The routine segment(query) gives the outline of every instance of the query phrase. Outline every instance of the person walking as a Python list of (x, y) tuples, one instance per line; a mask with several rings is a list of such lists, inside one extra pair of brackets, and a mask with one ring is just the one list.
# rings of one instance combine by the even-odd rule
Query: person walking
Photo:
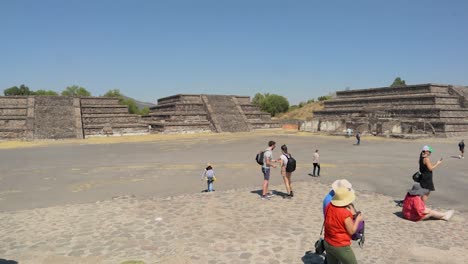
[(356, 138), (357, 142), (356, 145), (360, 145), (361, 135), (362, 134), (358, 131), (356, 134)]
[(335, 190), (335, 194), (326, 209), (324, 225), (325, 234), (324, 239), (324, 243), (327, 261), (328, 264), (357, 264), (357, 260), (351, 247), (351, 236), (358, 230), (360, 222), (363, 221), (363, 215), (360, 213), (356, 213), (353, 205), (352, 204), (355, 199), (355, 193), (345, 187), (340, 187)]
[(459, 156), (460, 159), (464, 159), (464, 149), (465, 147), (464, 140), (461, 140), (458, 145), (459, 146), (459, 150), (461, 154)]
[(271, 167), (276, 168), (276, 165), (272, 164), (276, 160), (273, 160), (273, 155), (272, 151), (274, 150), (276, 146), (276, 142), (274, 141), (269, 141), (268, 143), (268, 147), (264, 152), (262, 171), (264, 179), (262, 189), (262, 194), (261, 199), (264, 200), (268, 200), (271, 198), (272, 194), (268, 192), (269, 183), (270, 175), (270, 169)]
[(442, 158), (439, 160), (433, 165), (430, 160), (430, 156), (433, 151), (432, 147), (425, 145), (427, 146), (423, 146), (419, 159), (419, 172), (421, 173), (420, 182), (421, 187), (429, 190), (430, 191), (435, 191), (435, 189), (433, 181), (433, 170), (437, 167), (442, 163)]
[(283, 178), (285, 184), (286, 190), (287, 193), (286, 198), (291, 198), (294, 196), (291, 185), (291, 180), (292, 172), (289, 172), (286, 170), (288, 162), (291, 157), (291, 155), (289, 154), (287, 146), (285, 144), (281, 146), (282, 154), (279, 159), (281, 170), (281, 174)]
[(213, 192), (214, 190), (213, 186), (214, 181), (216, 181), (215, 173), (210, 163), (208, 163), (207, 166), (202, 174), (202, 180), (206, 180), (207, 182), (207, 188), (206, 192)]
[(425, 202), (427, 201), (430, 191), (427, 189), (421, 187), (420, 183), (415, 183), (412, 187), (408, 192), (403, 202), (403, 206), (402, 213), (405, 219), (417, 222), (418, 221), (430, 219), (435, 219), (448, 221), (454, 214), (454, 210), (450, 210), (444, 213), (433, 210), (426, 207)]
[[(320, 176), (320, 158), (319, 151), (317, 148), (315, 152), (313, 155), (313, 171), (311, 176)], [(316, 171), (317, 168), (317, 174), (315, 173)]]

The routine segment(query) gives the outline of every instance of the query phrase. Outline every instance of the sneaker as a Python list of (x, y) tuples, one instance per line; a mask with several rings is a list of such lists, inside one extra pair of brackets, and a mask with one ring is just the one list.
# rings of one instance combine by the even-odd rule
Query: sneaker
[(294, 197), (293, 191), (291, 191), (289, 195), (290, 197)]
[(261, 198), (261, 200), (271, 200), (269, 199), (271, 198), (266, 195), (262, 195)]
[(273, 198), (271, 197), (276, 196), (272, 193), (267, 193), (266, 196), (270, 198)]
[(442, 218), (442, 220), (449, 221), (449, 219), (453, 216), (454, 212), (454, 210), (449, 210), (449, 212), (448, 210)]

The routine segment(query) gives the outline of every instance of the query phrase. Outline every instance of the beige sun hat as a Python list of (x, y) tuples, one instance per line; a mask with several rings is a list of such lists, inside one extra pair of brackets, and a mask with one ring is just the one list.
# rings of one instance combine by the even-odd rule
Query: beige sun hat
[(335, 190), (335, 194), (332, 199), (331, 202), (333, 205), (338, 206), (346, 206), (352, 203), (355, 199), (355, 193), (352, 191), (345, 187), (340, 187)]
[(343, 187), (349, 189), (353, 192), (354, 192), (352, 185), (348, 180), (344, 179), (339, 179), (341, 180), (337, 180), (332, 183), (332, 188), (335, 192), (338, 188)]

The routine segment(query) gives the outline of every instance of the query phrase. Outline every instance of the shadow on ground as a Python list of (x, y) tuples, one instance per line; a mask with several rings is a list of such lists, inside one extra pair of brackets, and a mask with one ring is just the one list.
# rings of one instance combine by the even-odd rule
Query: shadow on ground
[(302, 260), (304, 264), (320, 264), (324, 263), (324, 258), (322, 255), (318, 255), (314, 253), (311, 251), (307, 251), (301, 259)]
[(18, 264), (18, 262), (13, 260), (0, 259), (0, 264)]

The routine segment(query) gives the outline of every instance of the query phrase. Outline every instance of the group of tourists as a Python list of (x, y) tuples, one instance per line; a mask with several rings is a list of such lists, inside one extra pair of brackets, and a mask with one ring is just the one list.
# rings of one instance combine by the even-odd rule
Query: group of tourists
[[(417, 221), (429, 219), (435, 219), (448, 221), (454, 215), (454, 210), (450, 210), (444, 213), (436, 211), (426, 207), (426, 203), (432, 190), (435, 191), (433, 180), (433, 172), (438, 166), (442, 164), (443, 160), (442, 158), (433, 164), (430, 159), (431, 155), (434, 151), (431, 146), (424, 146), (421, 151), (419, 158), (419, 175), (412, 178), (416, 181), (406, 195), (402, 205), (402, 213), (404, 218), (413, 221)], [(460, 148), (463, 154), (464, 149)]]
[[(333, 182), (330, 190), (324, 198), (322, 207), (324, 218), (321, 235), (324, 230), (324, 237), (316, 242), (316, 252), (318, 243), (322, 248), (321, 253), (326, 252), (325, 263), (332, 264), (353, 264), (358, 262), (351, 247), (352, 240), (359, 240), (360, 246), (364, 241), (364, 219), (363, 214), (355, 209), (354, 202), (356, 197), (351, 183), (344, 178)], [(431, 192), (435, 190), (433, 179), (433, 171), (443, 163), (442, 158), (435, 163), (431, 162), (430, 158), (434, 150), (429, 146), (423, 146), (419, 156), (419, 172), (412, 187), (407, 193), (402, 203), (402, 217), (411, 221), (419, 221), (429, 219), (435, 219), (448, 221), (454, 214), (454, 210), (439, 212), (425, 206)], [(281, 155), (279, 159), (273, 159), (273, 151), (276, 147), (276, 141), (269, 141), (266, 149), (258, 154), (256, 158), (261, 167), (263, 182), (261, 196), (261, 200), (269, 200), (273, 195), (269, 190), (269, 182), (272, 168), (280, 167), (286, 190), (285, 199), (294, 197), (291, 179), (292, 173), (295, 169), (295, 161), (289, 152), (286, 145), (281, 146)], [(208, 163), (202, 175), (202, 179), (207, 181), (207, 192), (214, 192), (213, 183), (216, 179), (212, 165)], [(318, 148), (313, 155), (313, 168), (311, 176), (320, 176), (320, 157)], [(464, 141), (459, 142), (460, 159), (464, 158)], [(294, 169), (290, 169), (291, 160), (294, 164)]]
[[(294, 196), (291, 179), (292, 173), (295, 169), (295, 161), (290, 154), (286, 145), (282, 145), (281, 148), (282, 154), (279, 159), (274, 160), (273, 155), (273, 151), (276, 147), (276, 141), (268, 141), (268, 148), (264, 151), (259, 154), (264, 157), (262, 157), (262, 162), (260, 162), (263, 176), (263, 181), (261, 199), (264, 200), (268, 200), (274, 195), (268, 190), (270, 177), (272, 167), (275, 168), (278, 166), (272, 163), (279, 163), (279, 167), (281, 168), (281, 175), (282, 175), (286, 190), (286, 195), (283, 197), (290, 199)], [(294, 169), (289, 169), (287, 165), (293, 161), (294, 163)]]

